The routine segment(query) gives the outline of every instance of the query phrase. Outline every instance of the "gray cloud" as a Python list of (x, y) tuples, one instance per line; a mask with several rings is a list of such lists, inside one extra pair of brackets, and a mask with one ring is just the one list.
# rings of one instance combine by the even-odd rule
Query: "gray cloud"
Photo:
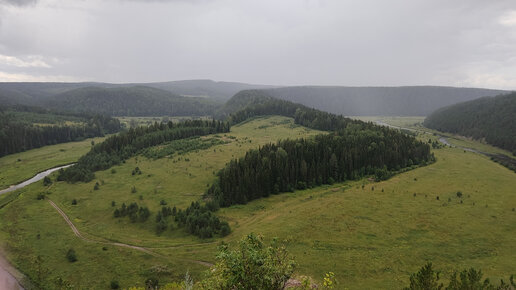
[(8, 5), (21, 6), (26, 6), (35, 4), (38, 0), (0, 0), (0, 5), (4, 4)]
[(6, 74), (31, 75), (35, 77), (62, 76), (76, 79), (121, 82), (159, 81), (198, 78), (272, 84), (397, 85), (433, 84), (438, 85), (473, 86), (516, 89), (516, 5), (515, 1), (447, 0), (426, 1), (380, 0), (351, 1), (335, 0), (265, 0), (261, 1), (245, 0), (158, 0), (150, 1), (135, 0), (89, 1), (59, 0), (41, 0), (32, 5), (22, 7), (10, 5), (3, 8), (0, 30), (0, 55), (26, 60), (33, 58), (43, 60), (52, 68), (4, 66), (0, 68), (5, 79)]

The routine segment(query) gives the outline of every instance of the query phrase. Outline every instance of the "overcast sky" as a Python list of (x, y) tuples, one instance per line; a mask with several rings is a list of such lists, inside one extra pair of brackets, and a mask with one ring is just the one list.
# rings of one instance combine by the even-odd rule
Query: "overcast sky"
[(194, 79), (207, 79), (281, 85), (335, 85), (358, 86), (440, 85), (516, 89), (516, 0), (458, 0), (355, 0), (153, 0), (0, 0), (0, 81), (74, 81), (143, 82)]

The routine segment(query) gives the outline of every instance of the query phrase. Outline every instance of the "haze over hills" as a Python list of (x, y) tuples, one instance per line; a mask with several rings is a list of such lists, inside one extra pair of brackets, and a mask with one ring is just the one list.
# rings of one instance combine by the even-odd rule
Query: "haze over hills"
[(68, 91), (48, 98), (38, 103), (44, 107), (57, 108), (69, 111), (82, 112), (94, 112), (114, 116), (200, 116), (211, 115), (216, 108), (221, 106), (214, 101), (196, 97), (185, 97), (166, 91), (154, 88), (142, 86), (133, 86), (131, 87), (101, 88), (97, 87), (86, 87)]
[(50, 82), (8, 82), (0, 83), (0, 102), (5, 103), (18, 103), (28, 105), (33, 105), (45, 99), (55, 95), (64, 93), (75, 89), (88, 87), (113, 88), (143, 86), (155, 88), (171, 92), (178, 95), (202, 97), (207, 97), (222, 101), (226, 101), (239, 91), (249, 89), (262, 89), (273, 88), (276, 86), (260, 85), (232, 82), (220, 82), (209, 80), (184, 80), (180, 81), (161, 82), (143, 83), (131, 83), (121, 84), (94, 82), (62, 83)]
[(314, 86), (302, 86), (300, 87), (288, 87), (265, 90), (267, 94), (274, 97), (299, 103), (311, 107), (336, 114), (366, 116), (425, 116), (439, 108), (461, 102), (475, 99), (481, 97), (498, 95), (507, 91), (487, 89), (427, 86), (383, 87), (346, 87)]
[(152, 87), (173, 92), (180, 95), (189, 96), (208, 97), (222, 101), (226, 101), (240, 91), (251, 89), (266, 89), (275, 88), (278, 86), (249, 84), (244, 83), (207, 80), (182, 80), (178, 81), (163, 82), (149, 83), (141, 83), (141, 85)]
[[(97, 83), (0, 83), (0, 102), (4, 104), (19, 104), (54, 108), (58, 106), (63, 109), (86, 111), (96, 110), (107, 114), (140, 116), (144, 114), (149, 116), (185, 114), (190, 112), (195, 115), (214, 115), (216, 110), (226, 101), (239, 92), (247, 90), (254, 90), (256, 94), (291, 101), (336, 114), (364, 116), (382, 115), (387, 116), (425, 116), (442, 107), (486, 96), (493, 96), (507, 92), (501, 90), (429, 86), (385, 87), (300, 86), (292, 87), (279, 87), (231, 82), (218, 82), (210, 80), (184, 80), (167, 82), (119, 84)], [(226, 114), (234, 111), (236, 104), (229, 103), (221, 112)], [(189, 101), (180, 99), (181, 96), (200, 97), (212, 101), (206, 103), (197, 98)], [(138, 104), (138, 108), (130, 109), (130, 104), (118, 104), (116, 100)], [(92, 103), (92, 97), (99, 101), (108, 94), (111, 99)], [(174, 102), (164, 100), (164, 98), (173, 98)], [(128, 94), (127, 98), (122, 96)]]

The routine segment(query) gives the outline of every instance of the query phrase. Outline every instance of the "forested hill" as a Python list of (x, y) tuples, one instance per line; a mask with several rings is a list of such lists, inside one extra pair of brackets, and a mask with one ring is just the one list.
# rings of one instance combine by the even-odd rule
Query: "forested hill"
[(485, 89), (426, 86), (388, 87), (341, 87), (319, 86), (308, 86), (304, 87), (287, 87), (265, 90), (266, 94), (273, 97), (298, 103), (328, 112), (350, 116), (360, 115), (365, 116), (391, 116), (425, 116), (442, 107), (486, 96), (495, 96), (505, 91)]
[(79, 114), (65, 113), (41, 108), (16, 105), (10, 106), (0, 105), (0, 156), (23, 151), (30, 149), (48, 145), (80, 140), (91, 137), (102, 136), (109, 133), (114, 133), (120, 130), (120, 122), (116, 119), (101, 115)]
[(242, 83), (234, 82), (227, 82), (208, 80), (184, 80), (180, 81), (162, 82), (142, 84), (142, 85), (165, 90), (186, 96), (192, 96), (207, 97), (222, 101), (226, 101), (240, 91), (254, 89), (265, 89), (274, 88), (274, 86)]
[(96, 112), (114, 116), (198, 116), (211, 115), (220, 105), (210, 100), (199, 98), (183, 97), (163, 90), (142, 86), (135, 86), (133, 87), (111, 88), (88, 87), (76, 89), (62, 93), (47, 99), (42, 103), (45, 107), (57, 107), (71, 111), (82, 112)]
[(154, 88), (170, 92), (178, 95), (209, 98), (220, 102), (224, 102), (241, 90), (254, 89), (263, 89), (274, 88), (274, 86), (249, 84), (233, 82), (224, 82), (208, 80), (184, 80), (180, 81), (161, 82), (145, 83), (134, 83), (120, 84), (87, 82), (69, 83), (45, 82), (0, 82), (0, 103), (7, 104), (38, 105), (50, 97), (73, 90), (87, 87), (110, 88), (124, 88), (138, 86), (142, 86)]
[(427, 127), (441, 131), (453, 133), (478, 139), (485, 139), (485, 141), (495, 146), (511, 151), (516, 155), (516, 91), (510, 94), (493, 97), (485, 97), (443, 108), (436, 111), (427, 117), (423, 123)]
[(260, 104), (264, 104), (274, 100), (275, 101), (280, 100), (271, 96), (264, 90), (243, 90), (236, 94), (224, 104), (224, 106), (219, 109), (216, 114), (218, 118), (223, 118), (246, 108), (252, 106)]
[(222, 207), (245, 203), (251, 200), (278, 193), (360, 178), (369, 175), (375, 175), (377, 179), (382, 180), (401, 170), (434, 161), (429, 146), (396, 130), (325, 112), (287, 101), (275, 99), (258, 91), (245, 91), (238, 94), (230, 100), (225, 108), (233, 110), (243, 105), (242, 109), (231, 114), (229, 118), (231, 123), (238, 123), (258, 115), (281, 115), (294, 118), (296, 124), (315, 129), (332, 132), (309, 139), (285, 140), (246, 152), (245, 157), (231, 161), (225, 168), (219, 171), (217, 180), (207, 191), (206, 196)]

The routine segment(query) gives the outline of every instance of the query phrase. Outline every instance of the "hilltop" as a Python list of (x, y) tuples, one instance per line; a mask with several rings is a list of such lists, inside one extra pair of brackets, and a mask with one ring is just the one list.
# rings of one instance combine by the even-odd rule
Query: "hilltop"
[(516, 93), (492, 97), (486, 97), (442, 108), (434, 112), (425, 119), (424, 126), (441, 131), (448, 132), (474, 138), (478, 140), (484, 140), (490, 144), (510, 151), (516, 154)]

